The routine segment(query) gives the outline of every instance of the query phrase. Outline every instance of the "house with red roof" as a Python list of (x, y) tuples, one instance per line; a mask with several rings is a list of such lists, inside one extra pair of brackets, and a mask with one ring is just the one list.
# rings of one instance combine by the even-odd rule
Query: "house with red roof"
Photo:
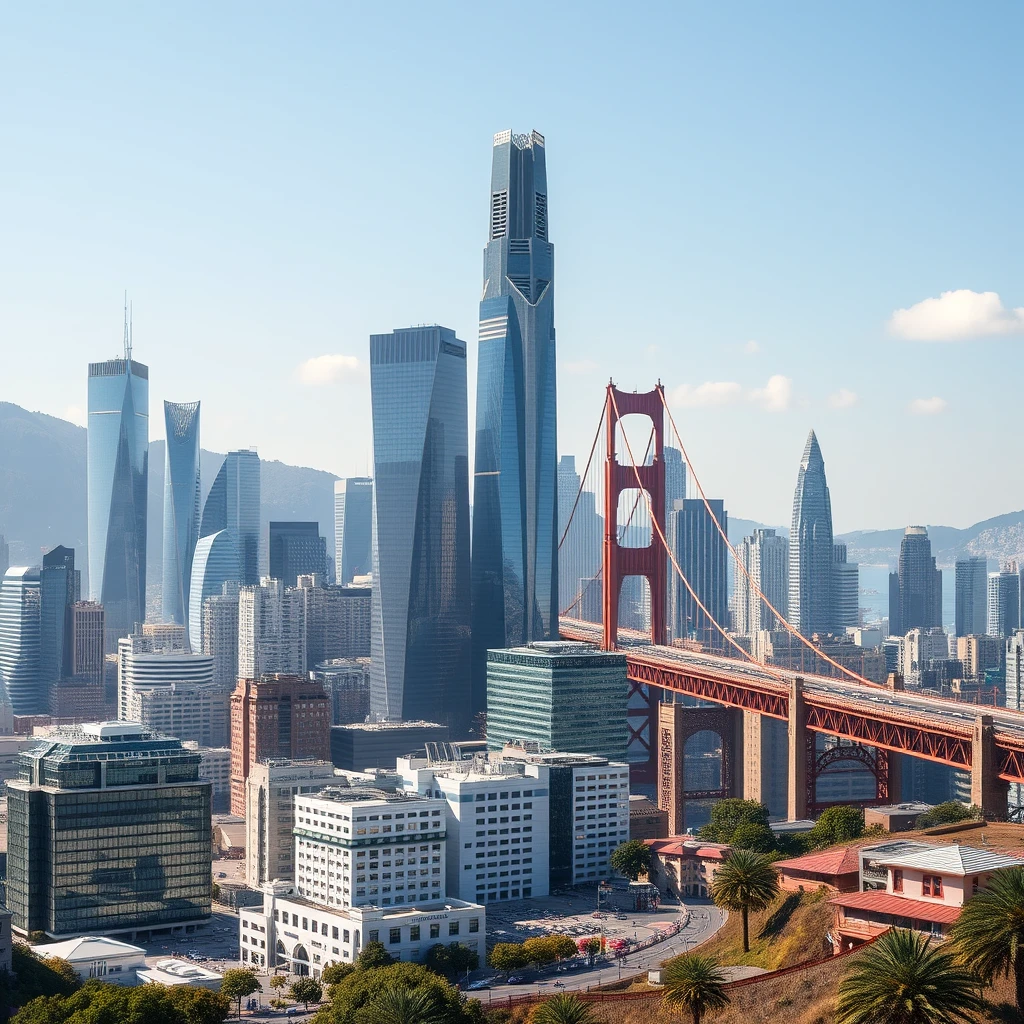
[(860, 860), (858, 848), (852, 847), (839, 847), (832, 849), (815, 852), (799, 857), (775, 862), (775, 867), (779, 872), (779, 884), (782, 889), (793, 892), (812, 891), (825, 886), (838, 893), (853, 892), (860, 888)]
[(940, 940), (946, 937), (950, 926), (960, 915), (963, 905), (986, 884), (996, 871), (1024, 865), (1024, 860), (990, 850), (960, 845), (936, 845), (917, 842), (894, 841), (854, 851), (861, 862), (860, 883), (856, 892), (842, 892), (829, 901), (836, 908), (832, 936), (835, 953), (853, 948), (894, 927), (910, 929)]
[(665, 839), (643, 840), (652, 850), (651, 869), (648, 879), (664, 893), (675, 897), (708, 898), (714, 875), (731, 853), (731, 847), (722, 844), (708, 843), (689, 837), (672, 837)]

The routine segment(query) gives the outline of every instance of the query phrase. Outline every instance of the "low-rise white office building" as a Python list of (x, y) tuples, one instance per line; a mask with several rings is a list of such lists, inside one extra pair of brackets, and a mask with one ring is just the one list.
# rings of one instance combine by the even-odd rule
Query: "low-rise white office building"
[(366, 786), (332, 787), (315, 794), (294, 796), (295, 879), (270, 881), (261, 886), (265, 898), (262, 908), (240, 908), (240, 960), (257, 968), (285, 965), (294, 973), (317, 977), (328, 963), (352, 963), (367, 942), (381, 941), (395, 959), (418, 961), (436, 943), (460, 942), (485, 959), (485, 909), (482, 905), (448, 897), (446, 883), (446, 801)]

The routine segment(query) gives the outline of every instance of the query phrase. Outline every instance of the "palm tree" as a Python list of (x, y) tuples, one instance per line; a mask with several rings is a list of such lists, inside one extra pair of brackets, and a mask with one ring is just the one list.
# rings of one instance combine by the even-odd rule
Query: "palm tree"
[(691, 1013), (693, 1024), (700, 1024), (705, 1012), (723, 1009), (730, 1000), (724, 989), (727, 979), (715, 957), (694, 952), (683, 955), (669, 962), (664, 974), (665, 1000), (669, 1006), (687, 1010)]
[(1024, 1013), (1024, 868), (1013, 868), (996, 872), (985, 887), (968, 901), (950, 932), (960, 961), (988, 984), (997, 974), (1014, 975), (1017, 1014)]
[(421, 988), (413, 989), (398, 985), (391, 984), (382, 986), (376, 993), (358, 1012), (359, 1024), (445, 1024), (446, 1015), (429, 990)]
[(840, 983), (836, 1019), (837, 1024), (961, 1024), (975, 1020), (975, 1014), (986, 1005), (979, 995), (980, 981), (978, 977), (958, 967), (952, 949), (931, 947), (930, 938), (908, 930), (895, 929), (887, 932), (855, 958), (849, 971)]
[(530, 1015), (530, 1024), (598, 1024), (598, 1020), (590, 1004), (575, 994), (563, 993), (554, 996), (539, 1004)]
[(731, 911), (740, 911), (742, 916), (744, 954), (749, 952), (749, 927), (748, 916), (750, 911), (761, 911), (767, 908), (780, 891), (777, 873), (768, 857), (750, 850), (735, 849), (715, 875), (711, 885), (711, 895), (716, 905)]

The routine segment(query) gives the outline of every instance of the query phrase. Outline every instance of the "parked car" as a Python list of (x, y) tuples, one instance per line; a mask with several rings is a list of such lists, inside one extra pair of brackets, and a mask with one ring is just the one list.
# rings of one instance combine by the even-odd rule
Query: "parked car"
[(509, 984), (520, 984), (525, 981), (525, 977), (521, 975), (510, 975), (507, 980)]
[(285, 1011), (286, 1016), (294, 1016), (298, 1015), (299, 1011), (297, 1007), (291, 1006), (293, 1007), (288, 1007)]
[(492, 983), (487, 979), (479, 979), (469, 983), (465, 987), (465, 991), (477, 991), (490, 989)]

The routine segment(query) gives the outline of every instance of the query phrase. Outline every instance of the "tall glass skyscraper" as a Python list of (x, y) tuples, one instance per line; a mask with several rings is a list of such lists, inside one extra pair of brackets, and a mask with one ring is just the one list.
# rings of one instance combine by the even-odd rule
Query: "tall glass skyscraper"
[(60, 545), (44, 554), (40, 574), (40, 632), (39, 647), (41, 687), (45, 699), (51, 687), (64, 677), (72, 674), (72, 608), (80, 598), (80, 577), (75, 568), (75, 550)]
[(38, 714), (46, 711), (46, 695), (41, 684), (40, 665), (40, 575), (38, 567), (10, 567), (5, 574), (0, 589), (0, 682), (3, 686), (3, 694), (16, 715)]
[(136, 623), (145, 621), (148, 466), (148, 367), (132, 359), (129, 334), (126, 328), (125, 357), (88, 364), (88, 438), (87, 443), (89, 596), (105, 607), (105, 648), (110, 654), (117, 650), (117, 639), (130, 634)]
[(371, 570), (371, 549), (373, 482), (370, 477), (337, 479), (334, 486), (335, 504), (335, 572), (336, 582), (341, 585), (351, 583), (355, 576), (367, 575)]
[(204, 604), (208, 598), (222, 594), (224, 583), (238, 582), (241, 574), (240, 559), (236, 536), (232, 530), (223, 530), (203, 537), (197, 543), (192, 562), (189, 599), (188, 636), (190, 649), (194, 653), (204, 652)]
[(558, 620), (556, 366), (553, 315), (553, 247), (548, 238), (548, 211), (544, 138), (537, 131), (525, 136), (505, 131), (494, 136), (490, 198), (489, 240), (484, 253), (484, 289), (480, 307), (473, 522), (473, 711), (483, 711), (486, 703), (486, 651), (490, 648), (509, 648), (557, 636)]
[(189, 607), (189, 591), (193, 554), (199, 537), (200, 513), (200, 402), (176, 403), (164, 401), (166, 449), (164, 484), (162, 615), (164, 622), (186, 624)]
[(792, 526), (790, 537), (789, 590), (789, 622), (808, 638), (815, 632), (824, 633), (833, 630), (832, 598), (833, 530), (830, 498), (822, 454), (815, 434), (812, 429), (807, 438), (801, 461), (794, 498)]
[(238, 545), (241, 577), (240, 582), (244, 585), (259, 585), (260, 485), (260, 459), (254, 450), (238, 450), (227, 454), (206, 500), (201, 521), (200, 536), (205, 537), (226, 529), (232, 531)]
[(319, 533), (319, 524), (315, 522), (285, 521), (270, 521), (269, 526), (269, 571), (271, 577), (282, 581), (286, 587), (296, 587), (298, 575), (319, 574), (322, 578), (326, 573), (326, 541)]
[(942, 572), (937, 568), (926, 526), (907, 526), (901, 543), (897, 572), (889, 575), (889, 635), (902, 636), (915, 628), (925, 629), (942, 626)]
[(371, 614), (371, 714), (378, 720), (400, 721), (422, 719), (448, 724), (453, 739), (467, 735), (470, 724), (470, 557), (466, 346), (450, 329), (436, 326), (403, 329), (369, 339), (374, 448), (373, 584)]

